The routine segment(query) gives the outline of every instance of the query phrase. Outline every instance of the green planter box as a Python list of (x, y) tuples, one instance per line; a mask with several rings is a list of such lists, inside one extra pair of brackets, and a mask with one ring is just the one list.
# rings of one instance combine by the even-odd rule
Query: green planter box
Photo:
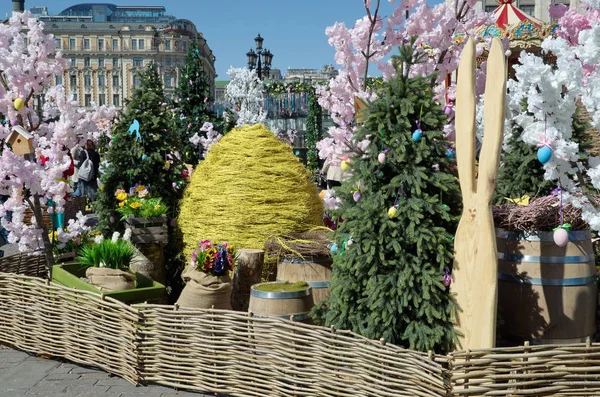
[(130, 304), (146, 302), (151, 303), (158, 303), (163, 296), (165, 296), (166, 291), (165, 286), (141, 274), (136, 272), (137, 288), (120, 291), (102, 291), (84, 281), (79, 277), (85, 277), (85, 272), (86, 268), (77, 263), (69, 263), (65, 264), (58, 264), (53, 266), (52, 275), (52, 281), (60, 285), (64, 286), (97, 293), (105, 296), (109, 296), (122, 302)]

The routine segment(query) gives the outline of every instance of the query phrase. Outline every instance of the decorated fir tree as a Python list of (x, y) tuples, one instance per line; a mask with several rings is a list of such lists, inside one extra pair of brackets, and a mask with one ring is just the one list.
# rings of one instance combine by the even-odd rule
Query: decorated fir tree
[(159, 197), (169, 207), (169, 217), (175, 217), (178, 203), (184, 183), (182, 162), (178, 158), (176, 154), (180, 147), (179, 139), (172, 131), (172, 115), (167, 107), (160, 78), (154, 65), (150, 64), (144, 71), (140, 72), (140, 85), (134, 92), (125, 109), (121, 112), (113, 129), (112, 140), (104, 156), (108, 164), (102, 179), (104, 185), (99, 194), (95, 209), (99, 216), (99, 224), (103, 232), (107, 233), (119, 227), (118, 217), (114, 214), (117, 204), (114, 192), (118, 189), (123, 189), (127, 191), (137, 184), (147, 186), (151, 197)]
[(205, 122), (210, 122), (218, 126), (223, 123), (218, 120), (211, 107), (210, 88), (203, 66), (203, 59), (197, 46), (197, 42), (193, 39), (180, 73), (181, 77), (175, 92), (175, 101), (174, 105), (175, 115), (175, 131), (179, 136), (182, 146), (181, 155), (184, 162), (190, 164), (196, 164), (206, 155), (202, 153), (203, 148), (189, 141), (196, 132), (199, 136), (207, 136), (201, 129)]
[(446, 352), (454, 348), (456, 337), (452, 322), (456, 306), (444, 283), (453, 261), (453, 237), (459, 219), (461, 200), (458, 182), (452, 170), (455, 164), (453, 152), (441, 129), (446, 120), (439, 104), (434, 101), (430, 77), (407, 78), (409, 69), (419, 58), (411, 47), (401, 47), (400, 56), (392, 59), (398, 74), (378, 89), (378, 97), (366, 110), (364, 122), (355, 135), (355, 142), (368, 141), (365, 151), (350, 160), (351, 178), (336, 190), (343, 201), (336, 215), (343, 219), (334, 235), (337, 252), (334, 258), (330, 296), (317, 315), (328, 326), (352, 330), (369, 338), (383, 338), (389, 342), (422, 351), (432, 350)]

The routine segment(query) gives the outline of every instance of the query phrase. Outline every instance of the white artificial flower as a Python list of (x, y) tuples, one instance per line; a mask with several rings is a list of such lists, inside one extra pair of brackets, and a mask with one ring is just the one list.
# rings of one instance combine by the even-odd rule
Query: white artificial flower
[(132, 232), (130, 228), (126, 228), (126, 229), (123, 235), (123, 240), (128, 241), (130, 241), (131, 236)]
[(104, 240), (104, 239), (103, 235), (98, 235), (94, 237), (94, 242), (97, 244), (101, 244)]
[(112, 236), (112, 239), (111, 239), (113, 243), (116, 243), (118, 240), (120, 236), (120, 233), (118, 232), (114, 232)]

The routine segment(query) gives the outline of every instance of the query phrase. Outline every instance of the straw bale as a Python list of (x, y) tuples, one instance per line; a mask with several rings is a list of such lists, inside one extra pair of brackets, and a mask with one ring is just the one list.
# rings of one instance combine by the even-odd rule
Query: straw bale
[(183, 234), (184, 254), (187, 259), (200, 240), (208, 239), (233, 243), (238, 248), (263, 249), (268, 237), (296, 231), (303, 231), (322, 225), (323, 208), (316, 187), (311, 181), (311, 175), (293, 154), (289, 146), (282, 143), (262, 124), (234, 129), (212, 147), (205, 160), (196, 168), (183, 198), (178, 223)]

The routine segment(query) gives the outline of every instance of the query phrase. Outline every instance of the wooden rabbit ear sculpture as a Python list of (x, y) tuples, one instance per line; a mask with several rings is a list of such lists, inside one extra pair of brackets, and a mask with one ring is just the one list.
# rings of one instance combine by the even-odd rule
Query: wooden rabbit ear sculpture
[(456, 151), (459, 179), (463, 197), (463, 211), (455, 238), (455, 256), (452, 274), (451, 291), (456, 294), (456, 298), (461, 310), (457, 315), (457, 327), (463, 335), (458, 341), (463, 349), (491, 348), (495, 345), (496, 310), (497, 298), (497, 250), (491, 205), (496, 183), (504, 126), (506, 86), (506, 67), (503, 47), (499, 39), (493, 39), (487, 62), (487, 73), (484, 106), (484, 137), (479, 159), (478, 177), (476, 180), (475, 147), (475, 105), (476, 101), (475, 82), (475, 45), (472, 37), (464, 48), (458, 70), (456, 108)]

